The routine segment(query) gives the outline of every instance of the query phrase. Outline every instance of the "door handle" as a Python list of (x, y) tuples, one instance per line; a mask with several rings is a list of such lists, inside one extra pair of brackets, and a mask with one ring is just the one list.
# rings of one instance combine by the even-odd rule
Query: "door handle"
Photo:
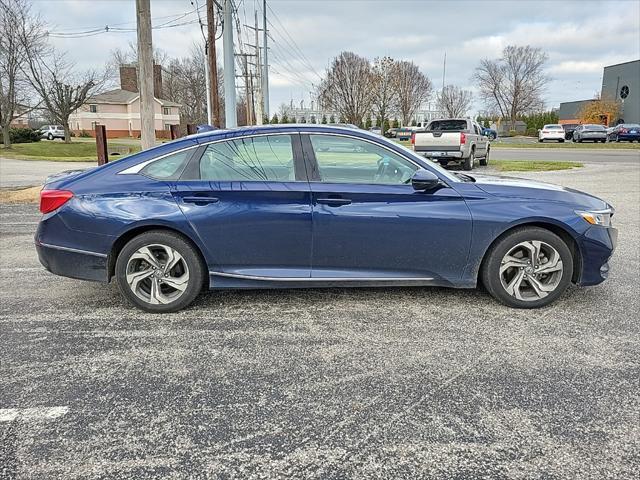
[(206, 204), (208, 204), (220, 202), (218, 197), (200, 196), (187, 196), (182, 198), (185, 203)]
[(352, 200), (348, 199), (340, 198), (317, 198), (315, 203), (321, 204), (325, 204), (329, 206), (337, 206), (348, 205), (352, 203)]

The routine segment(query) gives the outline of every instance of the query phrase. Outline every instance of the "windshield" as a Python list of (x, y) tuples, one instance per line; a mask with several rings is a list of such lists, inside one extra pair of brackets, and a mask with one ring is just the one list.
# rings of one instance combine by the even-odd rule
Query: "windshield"
[(394, 143), (394, 146), (398, 147), (410, 158), (416, 160), (420, 162), (424, 162), (428, 163), (430, 167), (436, 171), (444, 177), (453, 182), (460, 182), (461, 180), (450, 172), (446, 170), (438, 164), (428, 161), (423, 157), (417, 155), (414, 151), (407, 147), (398, 143)]
[(437, 120), (430, 123), (427, 128), (428, 131), (459, 131), (467, 129), (467, 120)]

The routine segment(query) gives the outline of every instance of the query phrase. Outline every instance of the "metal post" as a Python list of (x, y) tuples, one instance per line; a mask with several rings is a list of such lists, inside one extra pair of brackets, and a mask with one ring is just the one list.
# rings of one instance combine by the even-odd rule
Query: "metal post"
[(233, 36), (233, 19), (232, 4), (231, 0), (224, 0), (223, 19), (223, 39), (224, 61), (224, 84), (225, 106), (225, 123), (227, 128), (237, 127), (236, 104), (235, 67)]
[(262, 83), (260, 76), (262, 75), (260, 59), (259, 30), (257, 10), (255, 12), (255, 36), (256, 58), (256, 87), (257, 95), (254, 112), (255, 116), (255, 125), (263, 125), (262, 91)]
[(172, 124), (171, 126), (170, 124), (170, 136), (171, 140), (176, 140), (176, 139), (180, 138), (180, 126), (176, 124)]
[(269, 107), (269, 85), (268, 74), (269, 70), (268, 59), (268, 47), (267, 42), (268, 32), (267, 27), (266, 0), (263, 0), (263, 59), (262, 72), (261, 91), (262, 93), (264, 114), (268, 120), (270, 118)]
[(95, 133), (96, 142), (97, 150), (97, 161), (99, 166), (105, 164), (109, 162), (108, 155), (107, 140), (106, 127), (103, 125), (95, 125), (94, 129)]
[(143, 150), (153, 147), (155, 143), (154, 81), (153, 66), (152, 38), (150, 4), (150, 0), (136, 0), (137, 22), (138, 77), (138, 83), (140, 94), (141, 145)]

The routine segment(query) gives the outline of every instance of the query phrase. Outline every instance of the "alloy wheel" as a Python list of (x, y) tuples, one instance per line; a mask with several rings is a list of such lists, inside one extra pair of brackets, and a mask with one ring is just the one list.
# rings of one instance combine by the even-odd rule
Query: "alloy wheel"
[(499, 273), (502, 286), (509, 295), (521, 301), (536, 301), (545, 297), (554, 291), (561, 282), (563, 273), (563, 264), (559, 252), (546, 242), (533, 240), (519, 243), (509, 250), (501, 262)]
[(186, 261), (178, 251), (166, 245), (160, 244), (154, 244), (141, 247), (130, 256), (126, 268), (126, 280), (132, 292), (141, 300), (152, 305), (156, 305), (172, 303), (182, 296), (189, 284), (189, 271)]

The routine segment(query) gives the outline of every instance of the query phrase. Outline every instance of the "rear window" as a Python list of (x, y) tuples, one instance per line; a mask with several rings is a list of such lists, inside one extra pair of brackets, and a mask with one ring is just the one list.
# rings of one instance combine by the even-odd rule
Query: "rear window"
[(560, 125), (546, 125), (542, 128), (544, 129), (555, 130), (560, 130), (564, 128)]
[(585, 125), (585, 128), (594, 131), (604, 131), (605, 129), (605, 127), (601, 125)]
[(436, 120), (438, 121), (433, 121), (427, 126), (427, 131), (461, 131), (467, 129), (467, 120)]

